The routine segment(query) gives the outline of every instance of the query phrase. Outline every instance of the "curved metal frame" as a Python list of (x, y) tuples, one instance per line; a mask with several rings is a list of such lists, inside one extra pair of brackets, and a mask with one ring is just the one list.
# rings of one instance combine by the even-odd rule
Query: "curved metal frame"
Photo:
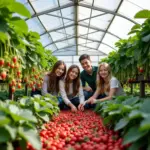
[[(28, 0), (28, 2), (31, 6), (35, 13), (31, 18), (37, 17), (40, 22), (45, 30), (45, 32), (41, 34), (41, 36), (47, 33), (49, 34), (49, 35), (51, 38), (52, 39), (51, 35), (49, 33), (54, 31), (56, 32), (59, 30), (64, 29), (73, 26), (77, 27), (75, 29), (75, 35), (71, 36), (72, 37), (67, 37), (67, 34), (65, 29), (65, 34), (66, 38), (61, 39), (59, 40), (53, 41), (47, 45), (44, 47), (46, 47), (49, 45), (54, 44), (58, 42), (60, 42), (74, 38), (76, 39), (76, 47), (77, 45), (76, 53), (78, 56), (78, 45), (81, 45), (79, 44), (78, 43), (78, 38), (82, 38), (86, 40), (89, 40), (95, 42), (98, 42), (99, 44), (96, 50), (98, 50), (99, 47), (101, 43), (113, 49), (115, 49), (114, 48), (107, 44), (102, 42), (106, 34), (107, 33), (119, 39), (121, 39), (121, 38), (114, 34), (108, 31), (108, 30), (112, 23), (116, 15), (117, 16), (121, 17), (135, 24), (138, 24), (135, 21), (123, 15), (118, 13), (118, 11), (123, 1), (124, 0), (121, 0), (116, 10), (117, 11), (113, 11), (101, 8), (94, 6), (94, 0), (92, 1), (92, 5), (91, 6), (80, 2), (79, 0), (70, 0), (73, 1), (69, 3), (61, 6), (60, 7), (59, 0), (57, 0), (58, 2), (58, 7), (43, 11), (43, 12), (36, 13), (36, 12), (33, 6), (32, 7), (32, 3)], [(90, 21), (88, 25), (86, 25), (82, 23), (81, 22), (85, 20), (97, 17), (106, 14), (110, 14), (114, 15), (108, 26), (106, 30), (95, 27), (90, 25), (90, 23)], [(41, 15), (45, 15), (43, 14), (48, 15), (55, 17), (60, 17), (58, 18), (62, 19), (63, 25), (62, 27), (57, 27), (59, 28), (52, 29), (48, 31), (45, 27), (41, 21), (39, 17)], [(90, 39), (88, 37), (88, 35), (87, 38), (83, 37), (85, 35), (78, 35), (78, 26), (80, 26), (88, 28), (88, 32), (87, 35), (89, 34), (89, 29), (92, 29), (97, 31), (104, 32), (102, 39), (98, 40)], [(92, 10), (89, 18), (85, 18), (85, 19), (78, 20), (78, 6), (84, 7), (95, 10), (103, 12), (103, 13), (98, 15), (92, 16)], [(61, 11), (61, 9), (67, 8), (70, 7), (75, 7), (75, 15), (74, 19), (72, 19), (62, 16), (62, 13), (61, 14), (61, 16), (58, 16), (53, 14), (49, 14), (49, 13), (60, 10)], [(65, 26), (63, 19), (65, 19), (71, 21), (75, 21), (75, 23), (68, 25)], [(58, 49), (56, 45), (55, 45), (57, 49), (56, 51), (58, 51), (61, 49)], [(69, 44), (68, 42), (68, 47), (70, 47)]]

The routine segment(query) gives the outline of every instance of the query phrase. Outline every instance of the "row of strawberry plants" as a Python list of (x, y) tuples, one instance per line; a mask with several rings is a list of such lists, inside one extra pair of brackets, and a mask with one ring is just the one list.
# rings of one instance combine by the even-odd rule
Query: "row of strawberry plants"
[[(52, 119), (52, 116), (58, 114), (59, 110), (56, 97), (50, 96), (40, 96), (38, 95), (34, 97), (25, 97), (21, 98), (18, 102), (8, 100), (4, 101), (0, 101), (0, 148), (9, 150), (7, 149), (13, 150), (16, 146), (20, 145), (24, 150), (26, 148), (27, 142), (31, 142), (30, 143), (35, 149), (40, 150), (41, 148), (41, 143), (38, 130), (41, 129), (43, 123), (48, 122)], [(15, 146), (14, 143), (18, 143)]]
[(142, 78), (148, 80), (150, 79), (150, 71), (149, 73), (150, 67), (149, 63), (150, 61), (150, 27), (149, 29), (150, 23), (150, 17), (149, 19), (150, 11), (148, 10), (142, 10), (135, 15), (135, 19), (146, 19), (144, 23), (142, 24), (137, 24), (132, 27), (128, 34), (130, 38), (126, 39), (122, 39), (115, 43), (116, 49), (118, 50), (110, 52), (109, 55), (105, 58), (100, 61), (102, 62), (106, 62), (110, 64), (114, 75), (121, 81), (123, 82), (129, 80), (129, 81), (140, 80), (139, 78)]
[(22, 82), (26, 82), (29, 87), (34, 90), (35, 90), (35, 86), (36, 87), (40, 88), (41, 86), (43, 73), (45, 70), (50, 70), (53, 65), (57, 60), (58, 59), (54, 56), (53, 56), (51, 51), (50, 50), (46, 50), (40, 41), (40, 36), (39, 34), (35, 32), (29, 31), (28, 26), (24, 19), (22, 19), (22, 16), (28, 18), (32, 17), (31, 16), (30, 12), (28, 10), (24, 5), (20, 3), (15, 0), (2, 0), (0, 4), (0, 59), (0, 81), (3, 80), (8, 82), (11, 88), (11, 92), (14, 93), (16, 89), (17, 88), (21, 89), (22, 83)]
[(115, 130), (116, 131), (120, 131), (120, 132), (123, 137), (123, 144), (128, 144), (132, 143), (132, 144), (129, 149), (132, 150), (145, 149), (149, 150), (150, 148), (150, 108), (149, 110), (150, 102), (150, 98), (145, 98), (145, 99), (137, 97), (129, 96), (119, 96), (110, 101), (107, 101), (99, 103), (98, 104), (95, 110), (98, 113), (104, 118), (104, 123)]

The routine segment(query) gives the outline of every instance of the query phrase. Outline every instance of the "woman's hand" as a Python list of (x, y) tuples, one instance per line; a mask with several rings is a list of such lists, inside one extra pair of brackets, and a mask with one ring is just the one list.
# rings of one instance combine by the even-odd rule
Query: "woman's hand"
[(92, 99), (91, 102), (91, 104), (94, 104), (98, 101), (96, 99)]
[(78, 106), (78, 110), (83, 111), (84, 111), (84, 109), (85, 101), (84, 103), (80, 103)]
[(77, 108), (70, 102), (68, 105), (71, 109), (72, 112), (77, 112)]
[(77, 108), (73, 105), (71, 107), (71, 111), (73, 112), (77, 112)]

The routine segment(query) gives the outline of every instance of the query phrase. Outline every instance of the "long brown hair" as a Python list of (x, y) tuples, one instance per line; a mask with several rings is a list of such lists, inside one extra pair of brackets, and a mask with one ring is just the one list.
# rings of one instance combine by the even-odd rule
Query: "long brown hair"
[[(109, 92), (110, 90), (110, 80), (112, 76), (110, 65), (107, 63), (101, 63), (99, 66), (97, 74), (97, 79), (98, 77), (97, 82), (97, 86), (100, 90), (100, 94), (102, 94), (106, 92)], [(103, 65), (108, 71), (108, 75), (106, 80), (104, 82), (104, 79), (100, 76), (99, 71), (100, 73), (100, 69)]]
[[(60, 60), (56, 62), (53, 67), (52, 70), (48, 75), (49, 76), (48, 81), (48, 92), (51, 93), (55, 92), (58, 93), (59, 91), (59, 80), (64, 78), (64, 77), (66, 73), (66, 64), (62, 61)], [(64, 65), (64, 73), (59, 77), (57, 76), (55, 72), (58, 68), (60, 65)]]
[(72, 70), (72, 69), (77, 68), (78, 70), (78, 75), (73, 81), (73, 96), (74, 96), (79, 92), (80, 82), (80, 70), (78, 66), (76, 65), (71, 65), (68, 70), (67, 73), (65, 80), (65, 87), (66, 93), (69, 93), (69, 86), (70, 80), (69, 75)]

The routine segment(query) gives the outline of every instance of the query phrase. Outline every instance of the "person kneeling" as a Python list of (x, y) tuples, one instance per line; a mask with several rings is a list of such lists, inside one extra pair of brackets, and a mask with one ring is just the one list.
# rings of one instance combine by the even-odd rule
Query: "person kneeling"
[[(87, 103), (92, 104), (93, 104), (93, 105), (100, 101), (103, 101), (112, 99), (113, 96), (125, 95), (125, 94), (122, 88), (120, 82), (116, 79), (118, 78), (113, 77), (111, 72), (111, 68), (110, 68), (109, 64), (105, 63), (101, 63), (99, 66), (97, 76), (97, 87), (95, 92), (93, 96), (92, 96), (86, 101), (85, 102), (83, 106), (82, 107)], [(106, 96), (103, 98), (97, 99), (99, 95), (103, 94), (103, 92)]]
[(78, 66), (76, 65), (71, 65), (69, 69), (68, 70), (66, 77), (64, 80), (60, 80), (59, 84), (59, 88), (60, 94), (62, 98), (65, 105), (65, 107), (64, 109), (72, 108), (71, 109), (72, 112), (77, 112), (77, 108), (78, 109), (82, 111), (84, 110), (84, 107), (80, 107), (84, 102), (84, 96), (82, 86), (80, 79), (80, 70)]

